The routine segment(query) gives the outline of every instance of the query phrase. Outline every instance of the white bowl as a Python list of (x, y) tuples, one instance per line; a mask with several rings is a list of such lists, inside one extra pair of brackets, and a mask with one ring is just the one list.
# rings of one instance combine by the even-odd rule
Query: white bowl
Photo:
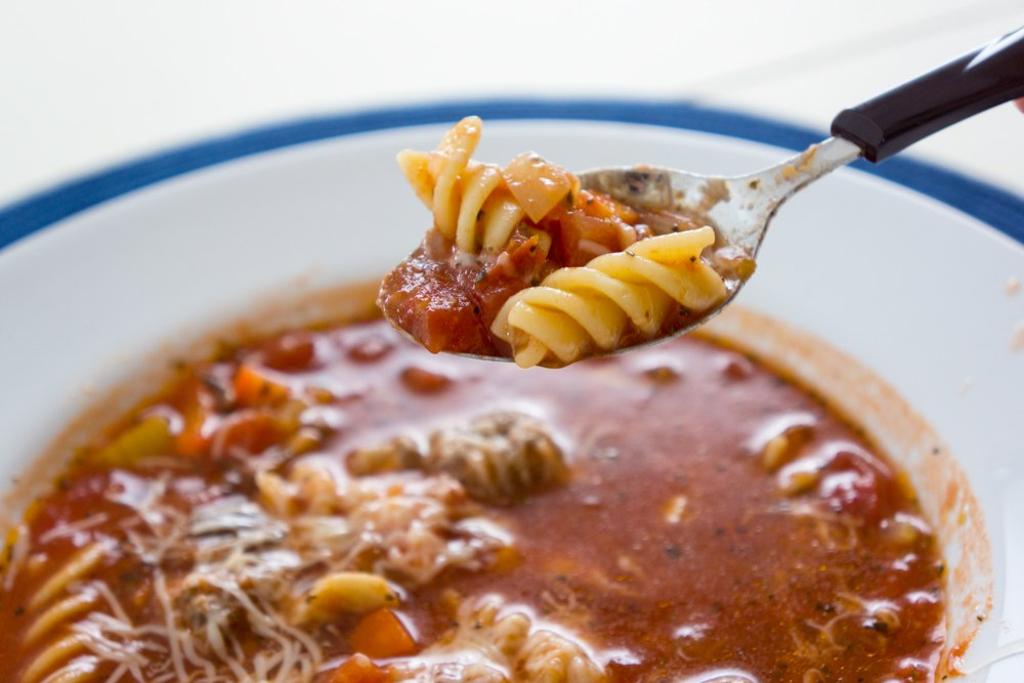
[[(98, 424), (112, 415), (84, 410), (93, 402), (170, 353), (195, 353), (204, 334), (265, 308), (267, 301), (288, 302), (311, 290), (377, 277), (416, 245), (428, 218), (398, 173), (392, 157), (402, 147), (433, 148), (443, 128), (438, 124), (474, 112), (489, 120), (478, 157), (502, 161), (527, 148), (573, 168), (644, 162), (714, 173), (740, 173), (774, 162), (791, 149), (813, 142), (814, 133), (756, 118), (676, 104), (506, 101), (468, 103), (390, 110), (304, 121), (175, 150), (54, 189), (0, 212), (0, 245), (17, 239), (0, 253), (0, 406), (5, 443), (0, 462), (1, 487), (16, 490), (7, 509), (13, 513), (35, 488), (28, 467), (78, 415)], [(811, 187), (781, 211), (764, 248), (758, 272), (741, 296), (742, 305), (818, 337), (846, 355), (792, 342), (804, 335), (761, 326), (762, 317), (732, 315), (718, 324), (719, 333), (751, 335), (747, 342), (799, 372), (853, 413), (911, 473), (946, 544), (950, 568), (951, 636), (954, 640), (980, 627), (964, 664), (969, 671), (1024, 637), (1024, 352), (1010, 350), (1014, 326), (1024, 321), (1024, 295), (1005, 291), (1011, 276), (1024, 277), (1024, 234), (1024, 201), (956, 174), (897, 158), (874, 170), (894, 180), (845, 169)], [(1016, 657), (979, 672), (971, 680), (1016, 683), (1024, 679), (1024, 659)], [(961, 486), (947, 452), (958, 461), (970, 486)], [(136, 397), (128, 390), (103, 406), (121, 406)]]

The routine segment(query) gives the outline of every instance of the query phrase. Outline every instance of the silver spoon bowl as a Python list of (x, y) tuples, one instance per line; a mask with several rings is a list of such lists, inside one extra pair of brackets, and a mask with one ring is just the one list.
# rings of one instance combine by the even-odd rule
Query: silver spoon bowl
[(708, 176), (673, 169), (645, 166), (591, 170), (578, 175), (583, 188), (605, 193), (630, 206), (649, 211), (666, 210), (688, 215), (715, 228), (718, 235), (716, 248), (733, 247), (754, 259), (764, 238), (771, 220), (780, 206), (796, 192), (815, 180), (837, 168), (846, 165), (861, 155), (861, 148), (843, 139), (833, 137), (810, 147), (800, 154), (758, 172), (739, 176)]
[(857, 159), (862, 153), (858, 146), (841, 138), (832, 137), (778, 164), (754, 173), (738, 176), (708, 176), (672, 169), (646, 166), (598, 169), (578, 174), (582, 187), (607, 194), (631, 207), (651, 211), (665, 210), (691, 216), (700, 224), (709, 225), (715, 229), (717, 237), (710, 263), (726, 278), (728, 296), (711, 309), (705, 311), (690, 325), (673, 332), (671, 336), (681, 335), (705, 322), (732, 301), (746, 282), (746, 276), (730, 272), (730, 263), (753, 262), (773, 218), (784, 202), (805, 186), (826, 174)]

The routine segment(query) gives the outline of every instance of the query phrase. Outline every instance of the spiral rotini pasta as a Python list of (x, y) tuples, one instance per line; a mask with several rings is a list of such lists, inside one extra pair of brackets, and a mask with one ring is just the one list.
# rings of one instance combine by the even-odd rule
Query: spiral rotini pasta
[(483, 124), (478, 117), (472, 116), (463, 119), (446, 134), (434, 152), (404, 150), (398, 156), (398, 164), (419, 197), (432, 211), (436, 228), (447, 238), (453, 240), (461, 251), (474, 254), (481, 248), (493, 251), (504, 247), (513, 231), (529, 211), (516, 200), (506, 183), (502, 169), (495, 165), (473, 162), (470, 158), (480, 139)]
[(589, 652), (584, 641), (565, 629), (549, 630), (526, 613), (508, 605), (498, 595), (488, 595), (460, 606), (454, 620), (455, 627), (424, 653), (427, 664), (412, 662), (398, 662), (393, 674), (397, 683), (460, 681), (476, 683), (605, 683), (609, 678), (604, 668)]
[(22, 641), (22, 647), (28, 650), (36, 649), (34, 657), (25, 669), (22, 678), (22, 683), (83, 683), (97, 676), (99, 660), (89, 653), (89, 637), (76, 629), (81, 619), (100, 606), (101, 596), (95, 585), (79, 583), (98, 567), (109, 549), (102, 543), (96, 542), (86, 546), (70, 557), (65, 564), (58, 568), (27, 601), (26, 608), (31, 620)]
[(425, 461), (427, 469), (446, 472), (462, 483), (473, 497), (490, 503), (500, 503), (513, 501), (539, 488), (564, 480), (567, 471), (562, 452), (540, 422), (522, 413), (501, 411), (484, 415), (463, 426), (437, 430), (430, 437), (430, 449)]
[(698, 215), (675, 206), (631, 206), (608, 194), (584, 187), (579, 178), (531, 153), (520, 154), (503, 168), (471, 161), (481, 134), (481, 120), (470, 116), (455, 124), (434, 152), (403, 151), (397, 160), (422, 201), (432, 210), (434, 224), (417, 250), (383, 278), (377, 302), (389, 320), (430, 350), (513, 358), (522, 367), (564, 365), (597, 353), (611, 351), (682, 330), (725, 299), (735, 283), (752, 273), (752, 259), (718, 249), (713, 262), (723, 267), (721, 275), (701, 253), (716, 244), (716, 232)]
[(512, 346), (515, 360), (520, 366), (529, 367), (545, 362), (568, 364), (587, 354), (593, 347), (606, 351), (618, 348), (629, 323), (645, 336), (654, 337), (659, 331), (674, 302), (693, 312), (702, 312), (714, 306), (726, 296), (725, 283), (719, 274), (701, 259), (701, 252), (715, 242), (715, 233), (711, 227), (703, 228), (653, 237), (637, 242), (625, 251), (598, 256), (583, 267), (558, 269), (546, 277), (539, 286), (526, 288), (511, 296), (501, 308), (492, 326), (492, 332)]

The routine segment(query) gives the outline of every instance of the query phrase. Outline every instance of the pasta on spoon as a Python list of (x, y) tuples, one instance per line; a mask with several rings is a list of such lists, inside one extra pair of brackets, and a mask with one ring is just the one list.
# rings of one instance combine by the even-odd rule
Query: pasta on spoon
[(519, 155), (503, 168), (471, 160), (483, 128), (479, 117), (467, 117), (453, 127), (433, 152), (402, 151), (397, 162), (417, 194), (433, 213), (433, 223), (417, 250), (385, 277), (377, 301), (389, 320), (429, 350), (511, 358), (521, 366), (562, 366), (584, 358), (661, 338), (692, 326), (722, 304), (754, 267), (751, 258), (732, 259), (715, 253), (716, 233), (697, 214), (630, 206), (605, 193), (584, 188), (576, 176), (530, 152)]

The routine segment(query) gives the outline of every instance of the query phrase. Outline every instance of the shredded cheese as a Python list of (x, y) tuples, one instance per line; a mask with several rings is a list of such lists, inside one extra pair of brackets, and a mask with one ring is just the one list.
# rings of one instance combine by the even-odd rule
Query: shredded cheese
[[(39, 540), (43, 543), (64, 538), (90, 540), (31, 598), (37, 632), (32, 632), (33, 643), (43, 643), (61, 628), (65, 640), (45, 645), (51, 656), (35, 663), (34, 675), (63, 683), (84, 680), (102, 667), (111, 672), (109, 683), (125, 680), (154, 683), (311, 683), (324, 669), (325, 655), (314, 637), (300, 626), (301, 609), (311, 582), (295, 580), (313, 568), (321, 577), (329, 572), (367, 572), (397, 578), (409, 585), (423, 585), (449, 566), (473, 570), (483, 568), (497, 549), (512, 545), (511, 533), (479, 514), (460, 483), (448, 474), (419, 472), (350, 477), (329, 468), (298, 464), (287, 480), (265, 471), (255, 477), (263, 505), (243, 496), (226, 496), (185, 510), (174, 502), (169, 473), (152, 480), (120, 472), (122, 486), (110, 498), (135, 512), (118, 521), (119, 533), (97, 532), (111, 520), (104, 512), (55, 527)], [(150, 580), (160, 619), (154, 623), (134, 624), (109, 584), (88, 578), (116, 550), (133, 555)], [(4, 585), (13, 585), (15, 573), (29, 551), (28, 533), (22, 531), (14, 541)]]
[(97, 526), (104, 524), (110, 517), (105, 513), (97, 513), (88, 517), (72, 522), (62, 522), (39, 537), (40, 544), (47, 544), (56, 539), (63, 538), (73, 537)]

